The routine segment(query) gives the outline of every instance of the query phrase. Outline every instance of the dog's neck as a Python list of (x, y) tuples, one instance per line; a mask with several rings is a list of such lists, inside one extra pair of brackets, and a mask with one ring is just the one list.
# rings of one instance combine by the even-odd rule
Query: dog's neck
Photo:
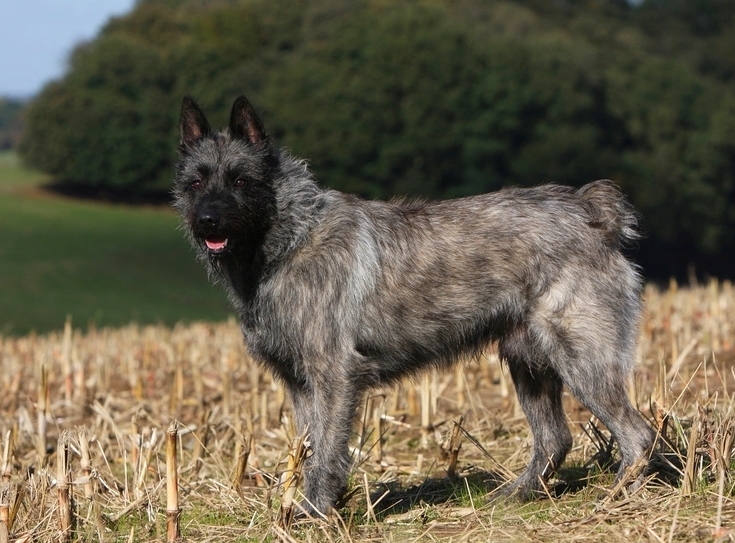
[(276, 199), (276, 215), (263, 240), (262, 252), (266, 266), (280, 262), (288, 258), (307, 242), (315, 226), (320, 222), (327, 200), (326, 192), (316, 184), (304, 161), (297, 160), (282, 151), (278, 151), (282, 153), (280, 170), (274, 179)]
[(308, 241), (314, 228), (321, 220), (321, 210), (325, 208), (328, 198), (327, 193), (316, 184), (305, 163), (291, 157), (284, 152), (281, 158), (281, 168), (275, 172), (273, 180), (276, 197), (275, 209), (267, 228), (258, 239), (251, 239), (247, 245), (240, 245), (236, 253), (209, 262), (214, 276), (223, 279), (222, 283), (230, 292), (230, 299), (243, 318), (248, 312), (248, 307), (256, 295), (259, 286), (268, 276), (271, 270), (276, 268), (293, 255)]

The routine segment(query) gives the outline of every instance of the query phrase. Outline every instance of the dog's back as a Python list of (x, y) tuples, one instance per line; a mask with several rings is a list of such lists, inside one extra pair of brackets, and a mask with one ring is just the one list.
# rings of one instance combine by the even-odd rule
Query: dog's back
[[(328, 270), (332, 280), (323, 284), (322, 299), (341, 315), (337, 328), (321, 330), (324, 337), (350, 335), (358, 350), (377, 362), (361, 366), (366, 380), (381, 383), (421, 370), (426, 366), (450, 364), (461, 354), (476, 352), (540, 314), (560, 327), (574, 307), (582, 305), (591, 308), (578, 325), (594, 332), (603, 321), (609, 329), (623, 329), (617, 342), (618, 350), (628, 352), (634, 340), (639, 308), (640, 281), (633, 267), (619, 251), (620, 243), (631, 239), (636, 217), (618, 190), (608, 181), (597, 181), (579, 189), (550, 185), (526, 189), (508, 189), (489, 194), (441, 202), (368, 202), (334, 193), (334, 201), (313, 233), (313, 243), (292, 261), (296, 275), (319, 276), (315, 269)], [(351, 293), (350, 310), (340, 311), (327, 291), (332, 288)]]

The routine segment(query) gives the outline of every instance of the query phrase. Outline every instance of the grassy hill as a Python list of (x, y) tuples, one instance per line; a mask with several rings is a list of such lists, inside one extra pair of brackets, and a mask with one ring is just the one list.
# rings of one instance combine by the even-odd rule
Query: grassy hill
[(93, 322), (98, 326), (159, 322), (172, 324), (180, 320), (221, 320), (227, 317), (227, 306), (223, 293), (208, 283), (206, 276), (177, 228), (179, 218), (166, 208), (139, 208), (59, 198), (39, 188), (46, 180), (43, 175), (21, 166), (13, 153), (0, 153), (0, 333), (20, 334), (33, 330), (40, 332), (60, 327), (69, 313), (77, 326)]

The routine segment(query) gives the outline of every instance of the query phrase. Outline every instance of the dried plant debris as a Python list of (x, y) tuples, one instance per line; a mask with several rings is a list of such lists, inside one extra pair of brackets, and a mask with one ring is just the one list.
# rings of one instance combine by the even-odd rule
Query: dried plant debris
[(245, 353), (237, 323), (197, 323), (170, 328), (129, 326), (121, 329), (75, 329), (70, 320), (57, 333), (0, 339), (0, 542), (61, 541), (451, 541), (735, 541), (735, 398), (735, 290), (731, 284), (712, 281), (704, 287), (681, 288), (673, 282), (666, 291), (650, 286), (645, 291), (646, 314), (640, 330), (639, 363), (631, 391), (632, 399), (657, 433), (657, 443), (642, 486), (611, 488), (619, 454), (610, 434), (567, 393), (564, 401), (575, 446), (566, 464), (545, 486), (546, 497), (524, 503), (505, 497), (503, 490), (524, 467), (532, 443), (528, 427), (517, 404), (510, 381), (491, 344), (483, 357), (462, 363), (462, 370), (436, 374), (371, 394), (356, 425), (353, 442), (354, 470), (340, 510), (329, 518), (303, 521), (298, 512), (303, 461), (309, 450), (308, 436), (295, 435), (290, 406), (282, 387)]

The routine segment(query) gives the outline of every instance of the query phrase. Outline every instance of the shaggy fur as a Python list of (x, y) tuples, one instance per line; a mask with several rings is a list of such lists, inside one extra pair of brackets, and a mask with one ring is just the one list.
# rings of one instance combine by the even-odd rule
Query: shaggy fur
[(596, 181), (578, 189), (554, 185), (507, 189), (484, 195), (439, 202), (370, 202), (317, 186), (304, 162), (273, 146), (248, 101), (243, 96), (234, 103), (228, 129), (213, 133), (201, 109), (188, 97), (182, 105), (180, 155), (174, 188), (176, 207), (182, 215), (187, 235), (214, 279), (223, 285), (239, 318), (249, 352), (274, 373), (288, 388), (299, 429), (309, 428), (313, 453), (307, 464), (304, 507), (310, 514), (328, 512), (344, 489), (351, 464), (348, 444), (356, 411), (366, 390), (433, 367), (447, 367), (461, 355), (479, 353), (490, 341), (497, 341), (501, 357), (506, 361), (534, 437), (531, 462), (511, 488), (523, 497), (533, 496), (564, 459), (572, 444), (561, 402), (563, 384), (608, 427), (620, 445), (622, 460), (619, 476), (647, 452), (653, 440), (652, 431), (628, 401), (626, 385), (634, 361), (636, 332), (640, 311), (640, 278), (619, 247), (636, 237), (636, 214), (611, 181)]

